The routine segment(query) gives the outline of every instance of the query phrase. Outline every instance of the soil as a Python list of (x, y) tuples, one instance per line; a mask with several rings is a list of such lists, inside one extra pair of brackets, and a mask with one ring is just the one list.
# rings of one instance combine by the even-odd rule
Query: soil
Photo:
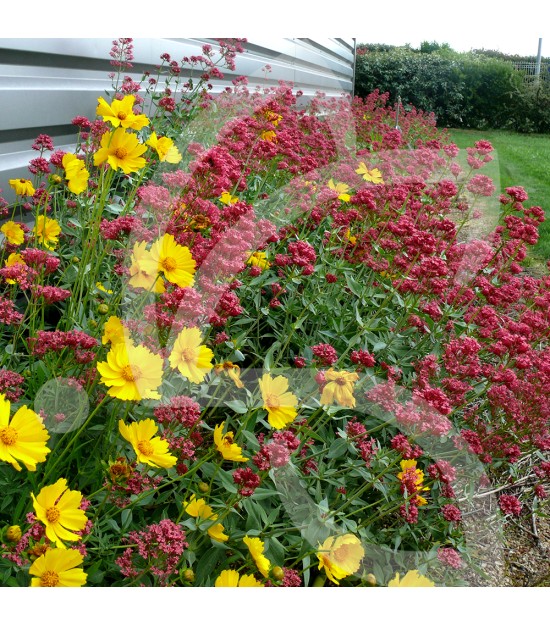
[[(476, 548), (480, 563), (478, 572), (470, 571), (467, 578), (469, 586), (512, 587), (533, 587), (550, 586), (550, 505), (546, 503), (539, 508), (539, 513), (534, 517), (528, 509), (518, 518), (507, 518), (503, 526), (499, 540), (485, 540), (481, 536)], [(496, 528), (488, 528), (489, 532)]]
[[(537, 516), (533, 526), (533, 519), (528, 515), (516, 521), (508, 522), (505, 529), (505, 566), (503, 583), (494, 585), (529, 587), (539, 586), (550, 586), (550, 518)], [(546, 512), (550, 511), (546, 505)]]

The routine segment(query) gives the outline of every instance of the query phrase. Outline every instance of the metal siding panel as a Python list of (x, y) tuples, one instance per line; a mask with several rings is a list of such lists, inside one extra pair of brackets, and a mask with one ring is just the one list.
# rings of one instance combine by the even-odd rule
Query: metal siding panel
[[(0, 186), (6, 199), (11, 202), (14, 197), (8, 182), (11, 177), (28, 177), (27, 162), (38, 154), (30, 148), (34, 138), (45, 131), (53, 137), (56, 148), (70, 150), (77, 133), (70, 135), (70, 121), (78, 114), (94, 119), (97, 98), (112, 90), (108, 74), (112, 71), (109, 54), (113, 40), (105, 38), (60, 39), (0, 38)], [(289, 82), (302, 91), (306, 100), (320, 90), (330, 96), (338, 97), (353, 90), (354, 40), (330, 38), (316, 40), (308, 38), (252, 38), (245, 45), (245, 52), (236, 57), (236, 71), (224, 71), (224, 80), (212, 81), (213, 93), (220, 93), (238, 75), (248, 76), (250, 88), (276, 86), (281, 81)], [(124, 74), (139, 82), (145, 69), (153, 70), (160, 62), (160, 55), (166, 52), (179, 62), (185, 56), (200, 56), (204, 43), (217, 47), (216, 39), (209, 38), (135, 38), (133, 68)], [(263, 70), (267, 63), (273, 70), (266, 76)], [(196, 70), (185, 74), (195, 77), (200, 73)]]

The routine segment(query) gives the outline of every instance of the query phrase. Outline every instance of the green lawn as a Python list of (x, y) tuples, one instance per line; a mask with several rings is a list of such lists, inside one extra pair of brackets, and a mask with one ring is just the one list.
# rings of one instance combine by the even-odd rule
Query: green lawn
[(546, 261), (550, 259), (550, 135), (533, 135), (521, 134), (508, 131), (492, 130), (483, 131), (464, 129), (449, 129), (451, 139), (460, 149), (472, 146), (478, 139), (485, 139), (491, 142), (495, 150), (495, 158), (498, 162), (501, 191), (510, 186), (523, 186), (530, 197), (525, 205), (539, 205), (545, 210), (547, 221), (540, 227), (540, 240), (532, 250), (533, 260)]

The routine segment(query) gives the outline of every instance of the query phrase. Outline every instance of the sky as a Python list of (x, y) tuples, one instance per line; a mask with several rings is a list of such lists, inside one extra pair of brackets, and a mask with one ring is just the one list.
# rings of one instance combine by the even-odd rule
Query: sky
[(248, 37), (255, 36), (310, 37), (314, 36), (356, 38), (358, 43), (381, 43), (419, 47), (422, 41), (446, 43), (459, 52), (482, 48), (496, 50), (510, 54), (537, 55), (539, 38), (542, 38), (542, 56), (550, 56), (550, 4), (545, 0), (416, 0), (329, 0), (271, 0), (267, 2), (255, 0), (206, 0), (199, 2), (184, 0), (163, 0), (159, 3), (124, 5), (122, 12), (97, 9), (75, 12), (74, 1), (58, 0), (53, 11), (51, 3), (26, 0), (33, 19), (22, 19), (19, 2), (11, 2), (2, 7), (0, 37), (175, 37)]
[(509, 2), (505, 0), (496, 3), (485, 0), (462, 0), (452, 3), (441, 0), (437, 2), (431, 0), (415, 2), (394, 2), (388, 0), (388, 6), (395, 6), (395, 11), (392, 19), (383, 19), (369, 20), (356, 36), (360, 43), (384, 43), (394, 45), (404, 45), (408, 43), (414, 48), (418, 48), (422, 41), (435, 41), (439, 43), (448, 43), (455, 51), (466, 52), (472, 49), (483, 49), (498, 50), (507, 54), (530, 55), (537, 55), (539, 39), (542, 39), (542, 56), (550, 56), (550, 8), (545, 2), (519, 1)]

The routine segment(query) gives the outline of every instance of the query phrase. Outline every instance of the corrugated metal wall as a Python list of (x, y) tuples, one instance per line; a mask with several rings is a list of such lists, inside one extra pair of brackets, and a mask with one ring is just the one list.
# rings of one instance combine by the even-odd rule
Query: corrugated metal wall
[[(17, 177), (28, 177), (27, 163), (38, 154), (29, 148), (39, 133), (46, 133), (53, 137), (56, 148), (69, 149), (75, 137), (75, 129), (70, 122), (77, 115), (84, 115), (94, 120), (97, 98), (112, 90), (108, 75), (112, 70), (109, 54), (112, 44), (110, 39), (18, 39), (0, 39), (0, 186), (7, 201), (14, 199), (7, 180)], [(313, 96), (318, 89), (331, 97), (353, 92), (355, 40), (338, 38), (314, 39), (249, 38), (244, 53), (237, 56), (235, 72), (225, 72), (224, 81), (212, 81), (214, 93), (219, 92), (237, 76), (248, 76), (250, 87), (276, 85), (281, 80), (291, 82), (307, 96)], [(203, 44), (217, 45), (215, 40), (205, 38), (181, 39), (138, 39), (133, 40), (134, 48), (133, 69), (124, 73), (139, 81), (143, 71), (159, 63), (161, 54), (166, 52), (179, 61), (185, 56), (200, 55)], [(268, 63), (273, 70), (266, 76), (262, 69)]]

